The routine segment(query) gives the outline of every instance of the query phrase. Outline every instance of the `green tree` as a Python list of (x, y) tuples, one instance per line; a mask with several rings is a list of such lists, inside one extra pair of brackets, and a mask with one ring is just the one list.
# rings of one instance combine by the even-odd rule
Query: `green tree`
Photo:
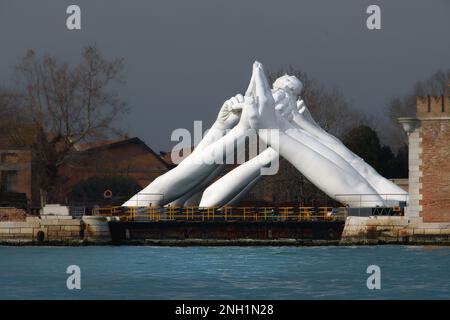
[[(382, 168), (381, 161), (381, 150), (382, 148), (377, 133), (373, 129), (366, 125), (362, 125), (354, 128), (350, 130), (344, 135), (343, 139), (343, 143), (351, 150), (363, 159), (378, 171)], [(386, 156), (389, 154), (385, 151)]]
[(396, 162), (397, 166), (396, 175), (392, 177), (397, 178), (408, 178), (409, 174), (409, 170), (408, 157), (409, 151), (408, 146), (404, 145), (400, 148), (399, 147), (396, 157)]
[(363, 159), (383, 176), (387, 178), (408, 178), (408, 149), (406, 145), (399, 149), (395, 155), (389, 146), (382, 146), (376, 132), (370, 127), (366, 125), (362, 125), (352, 129), (345, 134), (343, 140), (344, 144), (352, 151)]

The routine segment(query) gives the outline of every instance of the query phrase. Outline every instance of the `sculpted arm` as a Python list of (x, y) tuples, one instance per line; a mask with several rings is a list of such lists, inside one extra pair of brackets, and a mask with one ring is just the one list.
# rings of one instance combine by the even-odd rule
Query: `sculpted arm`
[[(298, 169), (310, 181), (332, 198), (342, 202), (346, 202), (350, 206), (355, 205), (355, 194), (369, 194), (373, 196), (364, 197), (362, 206), (372, 207), (375, 206), (383, 206), (384, 202), (379, 196), (375, 195), (376, 191), (359, 175), (349, 175), (333, 162), (304, 144), (294, 139), (279, 129), (275, 113), (275, 103), (272, 95), (271, 90), (261, 64), (255, 62), (253, 72), (255, 77), (256, 99), (246, 98), (251, 110), (252, 123), (253, 127), (260, 129), (277, 130), (279, 138), (268, 141), (266, 134), (259, 137), (276, 150), (288, 161)], [(346, 196), (337, 196), (346, 194)]]
[(369, 183), (382, 197), (393, 205), (398, 205), (398, 201), (406, 201), (408, 193), (392, 182), (382, 176), (372, 167), (368, 164), (360, 157), (347, 148), (341, 141), (321, 128), (313, 119), (307, 107), (303, 101), (298, 101), (298, 111), (294, 111), (293, 124), (304, 130), (313, 136), (325, 146), (337, 154), (341, 158), (352, 166), (362, 177), (366, 179)]
[(232, 170), (212, 184), (204, 191), (200, 204), (201, 207), (213, 207), (218, 206), (220, 207), (234, 202), (238, 199), (237, 196), (244, 196), (246, 192), (250, 189), (249, 185), (253, 185), (261, 177), (261, 168), (270, 164), (278, 159), (278, 153), (270, 147), (260, 154), (237, 167)]
[[(135, 195), (129, 200), (122, 205), (127, 206), (143, 206), (154, 205), (158, 206), (167, 204), (181, 197), (194, 188), (201, 182), (208, 178), (217, 168), (219, 164), (223, 163), (223, 159), (226, 153), (234, 152), (234, 143), (242, 143), (242, 135), (245, 130), (241, 127), (236, 125), (240, 119), (243, 97), (239, 95), (225, 102), (220, 111), (217, 119), (212, 128), (195, 150), (176, 167), (163, 175), (157, 178), (145, 188)], [(234, 127), (229, 133), (224, 136), (223, 135), (230, 127)]]
[(344, 170), (354, 170), (365, 179), (374, 189), (379, 194), (385, 199), (389, 201), (391, 205), (398, 205), (398, 201), (403, 201), (407, 200), (407, 192), (379, 174), (361, 158), (348, 149), (340, 140), (320, 127), (313, 118), (303, 100), (296, 101), (302, 89), (302, 83), (294, 76), (284, 75), (276, 80), (273, 85), (273, 94), (275, 101), (275, 110), (282, 110), (281, 114), (277, 111), (277, 115), (281, 115), (280, 124), (280, 127), (290, 129), (284, 131), (290, 136), (304, 143), (326, 157), (332, 160)]

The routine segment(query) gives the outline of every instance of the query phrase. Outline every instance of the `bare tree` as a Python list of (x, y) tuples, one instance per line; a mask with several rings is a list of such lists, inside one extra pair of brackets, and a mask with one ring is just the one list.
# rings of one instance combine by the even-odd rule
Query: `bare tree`
[(423, 81), (417, 81), (411, 90), (405, 96), (392, 98), (390, 102), (390, 115), (395, 122), (398, 117), (414, 116), (416, 112), (416, 97), (429, 95), (432, 96), (440, 96), (445, 94), (447, 87), (450, 82), (450, 69), (444, 70), (442, 69), (437, 71), (427, 79)]
[(450, 82), (450, 69), (440, 69), (433, 74), (428, 78), (422, 81), (417, 81), (409, 92), (402, 97), (397, 96), (391, 99), (389, 103), (389, 111), (392, 122), (392, 132), (390, 135), (390, 142), (394, 144), (394, 146), (398, 147), (406, 143), (407, 137), (398, 123), (397, 118), (402, 117), (415, 116), (416, 112), (416, 96), (440, 96), (445, 94), (447, 87)]
[(65, 163), (75, 151), (75, 147), (79, 142), (96, 140), (118, 132), (114, 127), (115, 120), (127, 109), (126, 105), (120, 98), (115, 88), (116, 83), (123, 83), (121, 75), (123, 67), (123, 59), (108, 60), (103, 57), (96, 47), (90, 46), (84, 49), (80, 63), (72, 67), (50, 55), (38, 56), (33, 50), (29, 50), (24, 58), (15, 68), (15, 79), (17, 83), (15, 103), (15, 107), (26, 115), (29, 121), (37, 130), (35, 146), (35, 152), (41, 173), (40, 178), (41, 188), (48, 192), (48, 196), (51, 201), (51, 192), (58, 183), (58, 168)]
[(16, 107), (17, 101), (17, 95), (13, 92), (9, 90), (4, 89), (0, 89), (0, 140), (3, 146), (24, 146), (27, 144), (25, 130), (27, 129), (23, 125), (26, 121), (26, 117), (23, 113), (19, 112)]

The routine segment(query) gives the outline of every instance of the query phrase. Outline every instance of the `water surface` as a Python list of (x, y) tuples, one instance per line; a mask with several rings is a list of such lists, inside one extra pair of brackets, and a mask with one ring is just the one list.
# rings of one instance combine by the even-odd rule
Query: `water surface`
[[(355, 247), (144, 247), (122, 246), (118, 247), (93, 246), (89, 247), (0, 247), (0, 299), (423, 299), (450, 299), (450, 247), (373, 246)], [(68, 290), (66, 286), (66, 268), (70, 265), (78, 265), (81, 269), (81, 290)], [(366, 284), (367, 276), (366, 270), (369, 265), (378, 265), (381, 269), (381, 290), (368, 290)]]

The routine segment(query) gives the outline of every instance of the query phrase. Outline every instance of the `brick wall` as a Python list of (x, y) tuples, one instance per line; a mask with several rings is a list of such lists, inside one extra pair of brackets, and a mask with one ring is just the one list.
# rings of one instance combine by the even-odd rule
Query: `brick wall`
[(17, 192), (26, 194), (28, 199), (31, 199), (32, 195), (31, 181), (32, 169), (32, 154), (30, 150), (0, 150), (0, 172), (17, 172), (16, 182), (12, 189), (5, 191)]
[(439, 222), (450, 221), (450, 118), (443, 118), (434, 120), (422, 120), (422, 176), (421, 180), (422, 184), (421, 189), (422, 199), (420, 203), (422, 206), (422, 216), (425, 222)]
[(56, 197), (60, 203), (64, 203), (66, 198), (74, 186), (79, 182), (95, 176), (114, 175), (120, 175), (129, 177), (133, 179), (143, 188), (145, 187), (157, 177), (168, 171), (168, 165), (163, 162), (158, 155), (154, 154), (144, 143), (136, 138), (98, 148), (90, 149), (80, 154), (76, 161), (66, 163), (59, 170), (59, 174), (66, 179), (65, 183), (59, 186)]

